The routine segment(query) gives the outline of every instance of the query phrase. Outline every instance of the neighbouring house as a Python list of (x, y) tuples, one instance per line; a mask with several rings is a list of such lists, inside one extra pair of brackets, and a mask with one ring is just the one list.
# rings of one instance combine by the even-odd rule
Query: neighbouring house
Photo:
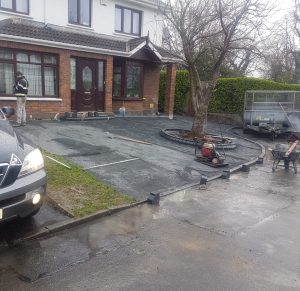
[(171, 118), (173, 114), (174, 93), (176, 72), (175, 59), (165, 50), (160, 47), (162, 40), (162, 17), (158, 10), (158, 1), (152, 0), (15, 0), (0, 0), (0, 106), (15, 105), (15, 98), (13, 92), (13, 86), (16, 72), (21, 70), (29, 82), (29, 89), (27, 105), (28, 116), (32, 118), (50, 118), (58, 113), (71, 112), (100, 112), (107, 113), (118, 112), (121, 108), (125, 108), (127, 114), (141, 115), (146, 114), (153, 114), (157, 111), (160, 71), (162, 65), (167, 67), (168, 75), (165, 111)]

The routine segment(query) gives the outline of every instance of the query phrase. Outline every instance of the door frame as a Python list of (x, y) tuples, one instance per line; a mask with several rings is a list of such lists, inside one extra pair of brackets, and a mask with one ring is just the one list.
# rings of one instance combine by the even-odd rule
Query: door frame
[[(74, 56), (69, 57), (75, 59), (76, 63), (76, 72), (75, 76), (76, 80), (76, 90), (71, 90), (71, 107), (72, 111), (82, 111), (80, 110), (79, 109), (79, 98), (77, 90), (79, 83), (78, 85), (79, 75), (79, 63), (82, 62), (88, 61), (89, 62), (94, 62), (95, 72), (94, 70), (95, 76), (95, 86), (94, 109), (89, 111), (104, 111), (105, 107), (105, 103), (106, 81), (106, 60), (104, 59), (98, 59), (82, 57)], [(98, 68), (98, 62), (102, 62), (103, 64), (103, 91), (99, 91), (98, 84), (99, 75)]]

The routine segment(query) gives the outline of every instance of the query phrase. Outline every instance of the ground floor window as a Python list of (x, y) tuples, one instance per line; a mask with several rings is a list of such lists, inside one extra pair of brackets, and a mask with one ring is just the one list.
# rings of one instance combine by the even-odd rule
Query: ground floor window
[(135, 62), (126, 62), (121, 60), (117, 60), (114, 62), (113, 79), (113, 97), (117, 98), (128, 99), (139, 99), (143, 98), (143, 65), (139, 63)]
[(0, 48), (0, 96), (12, 95), (14, 92), (13, 87), (15, 80), (15, 74), (17, 71), (21, 71), (28, 81), (29, 87), (28, 96), (39, 97), (58, 97), (58, 81), (57, 56), (49, 54), (38, 53), (15, 50), (5, 49)]

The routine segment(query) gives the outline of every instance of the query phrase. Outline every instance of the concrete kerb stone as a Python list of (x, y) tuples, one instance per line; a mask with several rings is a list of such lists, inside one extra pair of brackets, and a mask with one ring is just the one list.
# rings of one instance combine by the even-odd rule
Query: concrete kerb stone
[(43, 227), (41, 230), (33, 234), (28, 235), (19, 239), (13, 241), (13, 244), (16, 245), (32, 240), (36, 239), (62, 231), (91, 221), (95, 219), (104, 217), (121, 211), (127, 209), (135, 207), (139, 205), (141, 205), (147, 202), (147, 200), (143, 200), (135, 203), (122, 205), (122, 206), (110, 208), (105, 210), (101, 210), (94, 213), (81, 218), (72, 218), (53, 224), (52, 225)]
[[(19, 239), (12, 242), (15, 245), (56, 233), (91, 221), (95, 219), (100, 218), (131, 208), (147, 203), (147, 200), (143, 200), (138, 202), (124, 205), (117, 207), (110, 208), (106, 210), (102, 210), (92, 214), (86, 216), (82, 218), (71, 218), (65, 221), (59, 222), (49, 226), (45, 227), (38, 232)], [(245, 165), (253, 166), (257, 163), (258, 159), (263, 159), (265, 155), (266, 151), (264, 146), (257, 142), (243, 137), (236, 133), (231, 131), (236, 135), (243, 139), (260, 146), (262, 151), (258, 158), (256, 158), (244, 164)], [(199, 183), (194, 183), (192, 184), (187, 184), (181, 187), (175, 188), (169, 191), (159, 192), (161, 198), (172, 194), (176, 192), (185, 190), (199, 185)], [(217, 179), (222, 178), (222, 173), (220, 173), (207, 179), (207, 183)], [(243, 164), (229, 170), (231, 174), (242, 169)], [(240, 127), (234, 127), (228, 130), (236, 129)]]
[(50, 204), (56, 209), (63, 214), (71, 218), (74, 218), (74, 214), (69, 211), (61, 205), (58, 203), (52, 198), (50, 196), (46, 196), (45, 199), (49, 204)]

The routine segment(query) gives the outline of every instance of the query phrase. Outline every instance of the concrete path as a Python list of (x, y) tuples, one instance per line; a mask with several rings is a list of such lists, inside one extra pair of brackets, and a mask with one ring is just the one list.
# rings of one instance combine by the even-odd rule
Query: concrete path
[(0, 274), (1, 290), (129, 290), (212, 290), (216, 291), (223, 290), (251, 291), (255, 290), (280, 291), (300, 289), (300, 218), (300, 178), (291, 171), (280, 170), (271, 174), (271, 163), (262, 166), (257, 166), (248, 173), (240, 173), (233, 175), (229, 181), (219, 180), (209, 183), (207, 192), (191, 189), (164, 197), (159, 207), (145, 205), (63, 232), (52, 237), (30, 242), (17, 248), (0, 250)]

